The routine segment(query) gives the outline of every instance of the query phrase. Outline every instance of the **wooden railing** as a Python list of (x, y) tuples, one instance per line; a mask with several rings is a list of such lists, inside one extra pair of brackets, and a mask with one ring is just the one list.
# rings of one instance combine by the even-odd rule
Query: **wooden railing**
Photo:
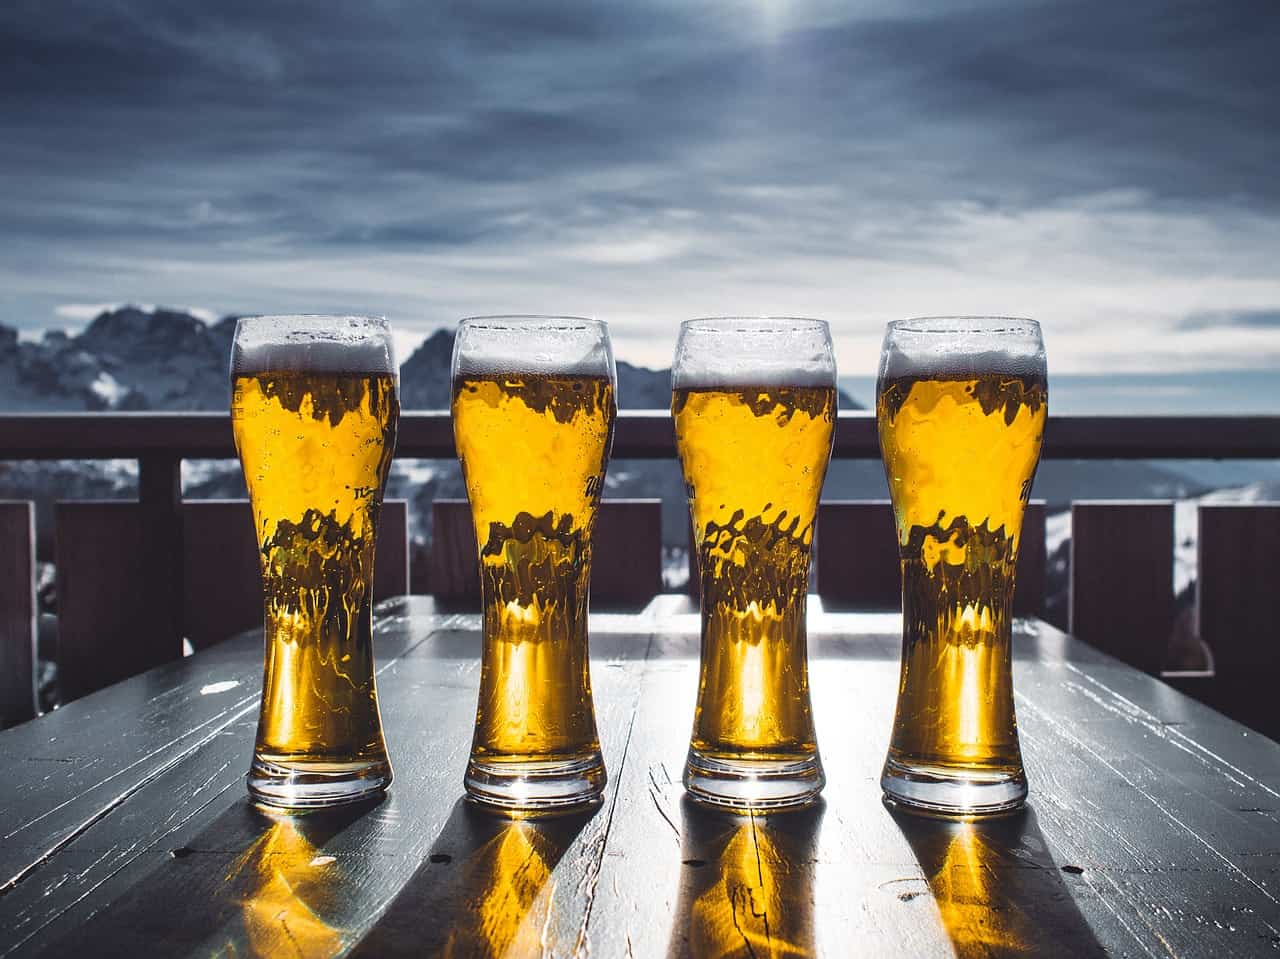
[[(160, 474), (176, 470), (182, 459), (235, 457), (229, 415), (222, 413), (139, 413), (0, 414), (0, 459), (138, 459), (143, 474)], [(1210, 416), (1049, 416), (1042, 455), (1043, 459), (1280, 459), (1280, 415)], [(669, 459), (675, 456), (672, 422), (667, 411), (624, 411), (618, 415), (613, 458)], [(403, 412), (398, 430), (397, 457), (450, 459), (455, 455), (451, 420), (447, 411)], [(876, 459), (880, 456), (874, 414), (866, 410), (839, 414), (833, 456), (846, 459)], [(142, 485), (167, 487), (169, 479), (143, 481)]]
[[(183, 459), (235, 458), (229, 415), (222, 413), (162, 413), (0, 414), (0, 460), (59, 459), (132, 459), (138, 462), (138, 501), (145, 518), (142, 549), (151, 612), (159, 643), (175, 649), (182, 635), (181, 608), (183, 573), (181, 466)], [(1049, 416), (1042, 456), (1045, 460), (1280, 459), (1280, 416)], [(1106, 634), (1085, 635), (1107, 621), (1106, 603), (1123, 601), (1124, 559), (1105, 536), (1081, 539), (1092, 566), (1089, 576), (1072, 581), (1074, 611), (1077, 590), (1096, 590), (1099, 597), (1085, 617), (1072, 617), (1083, 637), (1107, 646)], [(620, 413), (612, 453), (614, 459), (671, 459), (676, 455), (671, 419), (665, 410)], [(451, 459), (455, 456), (451, 421), (447, 412), (405, 412), (399, 422), (397, 458)], [(878, 459), (880, 455), (874, 413), (850, 412), (839, 415), (833, 453), (837, 459)], [(1171, 523), (1171, 512), (1148, 511), (1146, 522), (1111, 503), (1111, 510), (1077, 511), (1089, 529), (1114, 530), (1113, 522)], [(20, 531), (25, 514), (14, 513), (14, 529)], [(24, 569), (15, 545), (13, 569)], [(1149, 651), (1135, 658), (1150, 669)], [(1127, 652), (1120, 643), (1113, 650), (1124, 657)], [(1157, 593), (1163, 588), (1158, 577), (1153, 588)]]

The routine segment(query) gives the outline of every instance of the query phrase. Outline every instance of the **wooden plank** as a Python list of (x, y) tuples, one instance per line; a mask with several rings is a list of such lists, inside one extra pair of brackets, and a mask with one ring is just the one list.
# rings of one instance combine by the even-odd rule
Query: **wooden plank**
[(432, 538), (429, 582), (432, 595), (441, 601), (478, 608), (481, 602), (479, 572), (477, 562), (478, 548), (468, 502), (464, 499), (437, 499), (432, 502)]
[[(982, 824), (946, 824), (888, 813), (879, 802), (878, 773), (884, 757), (897, 687), (896, 632), (874, 635), (847, 627), (853, 617), (820, 613), (811, 616), (811, 679), (820, 744), (829, 781), (822, 807), (798, 817), (709, 817), (685, 803), (679, 782), (696, 688), (696, 643), (667, 640), (696, 638), (696, 615), (658, 624), (661, 648), (684, 657), (685, 670), (668, 656), (650, 663), (620, 794), (618, 820), (600, 887), (614, 889), (616, 899), (599, 905), (591, 929), (591, 952), (606, 955), (847, 955), (850, 946), (884, 956), (1073, 955), (1267, 955), (1272, 947), (1280, 847), (1274, 787), (1248, 773), (1280, 774), (1280, 746), (1263, 741), (1247, 772), (1182, 731), (1202, 722), (1233, 726), (1175, 691), (1045, 628), (1019, 621), (1015, 638), (1019, 721), (1032, 789), (1030, 812), (1008, 820)], [(1116, 677), (1129, 683), (1122, 695), (1113, 689)]]
[[(605, 499), (601, 503), (593, 536), (591, 591), (591, 601), (596, 606), (641, 605), (661, 590), (661, 501), (657, 499)], [(481, 601), (476, 539), (469, 506), (467, 500), (439, 499), (433, 502), (433, 534), (430, 581), (432, 594), (441, 601), (478, 607)]]
[[(478, 615), (440, 617), (420, 598), (382, 606), (378, 642), (399, 639), (404, 655), (381, 664), (379, 687), (397, 779), (384, 803), (335, 815), (266, 818), (247, 807), (239, 778), (252, 738), (251, 716), (234, 721), (113, 806), (0, 899), (0, 955), (206, 955), (210, 954), (661, 956), (848, 955), (851, 948), (887, 957), (1019, 955), (1273, 956), (1280, 913), (1280, 748), (1150, 678), (1037, 622), (1018, 620), (1014, 680), (1033, 807), (1019, 817), (982, 824), (939, 823), (891, 814), (879, 803), (878, 781), (897, 689), (899, 616), (811, 612), (811, 678), (820, 742), (829, 781), (823, 804), (804, 814), (739, 818), (705, 813), (683, 802), (679, 782), (697, 686), (698, 615), (665, 597), (643, 614), (592, 616), (593, 678), (610, 782), (609, 800), (591, 818), (525, 823), (481, 817), (458, 802), (478, 677)], [(48, 738), (25, 731), (156, 727), (185, 717), (194, 683), (257, 664), (260, 646), (252, 634), (140, 677), (0, 736), (0, 756), (13, 741), (34, 745)], [(86, 722), (89, 707), (130, 692), (154, 714), (145, 722)], [(29, 814), (56, 808), (67, 783), (25, 797)], [(8, 839), (0, 845), (3, 870), (30, 852)], [(0, 782), (0, 817), (14, 804), (10, 784)], [(183, 691), (143, 700), (166, 685)]]
[(1070, 629), (1072, 634), (1147, 672), (1157, 674), (1163, 665), (1173, 626), (1173, 504), (1168, 501), (1076, 501), (1072, 507), (1070, 599)]
[(37, 691), (37, 611), (35, 591), (35, 534), (34, 505), (29, 502), (0, 502), (0, 726), (24, 721), (38, 714)]
[[(234, 458), (235, 452), (228, 413), (148, 412), (132, 413), (7, 414), (0, 417), (0, 448), (12, 459), (134, 458), (151, 452), (186, 458)], [(1182, 416), (1048, 416), (1042, 459), (1280, 459), (1280, 415)], [(665, 410), (624, 410), (618, 414), (612, 453), (615, 458), (675, 459), (676, 453), (670, 414)], [(452, 459), (456, 456), (449, 412), (402, 412), (398, 427), (396, 455), (407, 458)], [(873, 411), (843, 411), (838, 415), (832, 456), (844, 459), (879, 459), (880, 449)]]
[[(20, 726), (0, 738), (0, 758), (10, 776), (0, 801), (0, 929), (0, 956), (10, 938), (46, 926), (118, 874), (145, 864), (149, 849), (160, 859), (170, 859), (166, 835), (185, 822), (204, 822), (202, 809), (211, 798), (220, 797), (209, 815), (219, 813), (229, 804), (244, 804), (244, 774), (250, 758), (258, 708), (262, 634), (258, 631), (79, 700), (50, 714), (44, 722)], [(379, 680), (437, 628), (449, 628), (451, 618), (434, 618), (425, 628), (396, 615), (395, 604), (383, 604), (375, 611), (375, 646)], [(405, 737), (418, 738), (412, 727)]]
[(183, 575), (181, 460), (171, 454), (153, 453), (139, 458), (138, 499), (141, 518), (141, 551), (137, 566), (143, 578), (135, 589), (136, 594), (147, 596), (149, 613), (134, 620), (130, 634), (118, 634), (115, 639), (135, 645), (146, 669), (182, 655), (184, 634), (182, 601)]
[(892, 506), (889, 500), (864, 500), (860, 501), (825, 501), (819, 505), (816, 544), (816, 591), (827, 601), (855, 605), (861, 608), (899, 609), (901, 605), (901, 579), (897, 531)]
[(1276, 558), (1280, 535), (1280, 503), (1244, 505), (1200, 504), (1199, 509), (1197, 603), (1199, 636), (1211, 647), (1215, 663), (1210, 700), (1230, 715), (1274, 738), (1280, 737), (1280, 714), (1275, 699), (1280, 683), (1280, 643), (1276, 632), (1280, 617), (1280, 569)]
[(592, 568), (590, 594), (593, 607), (642, 606), (662, 589), (661, 499), (607, 499), (602, 501), (593, 535)]
[[(261, 623), (263, 614), (260, 564), (253, 523), (248, 500), (196, 500), (183, 503), (184, 541), (184, 563), (183, 604), (186, 635), (195, 649), (204, 648)], [(380, 514), (374, 585), (374, 601), (408, 593), (408, 535), (407, 500), (386, 500)]]
[[(816, 590), (826, 601), (863, 609), (901, 609), (901, 577), (896, 526), (891, 503), (887, 500), (860, 500), (856, 501), (825, 501), (819, 505), (816, 551)], [(1045, 505), (1043, 500), (1033, 500), (1028, 505), (1024, 519), (1017, 569), (1014, 615), (1029, 616), (1040, 614), (1044, 605), (1046, 569)]]
[[(591, 889), (605, 848), (614, 786), (595, 815), (531, 826), (473, 813), (457, 801), (469, 746), (478, 680), (478, 615), (431, 620), (444, 642), (419, 643), (397, 661), (380, 662), (378, 681), (396, 780), (385, 802), (342, 813), (273, 818), (255, 814), (243, 795), (243, 767), (252, 739), (252, 724), (229, 726), (203, 749), (140, 790), (98, 827), (76, 840), (84, 859), (73, 871), (50, 862), (0, 901), (0, 919), (20, 919), (24, 936), (38, 927), (31, 954), (130, 955), (143, 948), (165, 954), (271, 954), (299, 947), (304, 955), (344, 953), (359, 942), (369, 955), (422, 955), (427, 944), (525, 943), (530, 929), (553, 932), (559, 942), (575, 943), (591, 903), (582, 894)], [(606, 762), (611, 770), (623, 764), (648, 636), (597, 621), (601, 642), (593, 643), (593, 682)], [(552, 890), (507, 874), (523, 868), (533, 878), (552, 866), (565, 880)], [(381, 628), (419, 629), (394, 607), (384, 607)], [(197, 660), (239, 646), (245, 658), (258, 652), (239, 640), (193, 658)], [(189, 793), (192, 781), (203, 786), (189, 804), (173, 802)], [(451, 919), (423, 925), (424, 910)]]
[(1046, 522), (1046, 503), (1042, 500), (1031, 500), (1027, 505), (1024, 517), (1016, 571), (1016, 581), (1013, 610), (1016, 616), (1038, 616), (1044, 611), (1047, 569)]
[(60, 695), (67, 702), (153, 667), (163, 659), (155, 641), (157, 631), (137, 626), (153, 621), (154, 600), (147, 583), (146, 540), (138, 504), (82, 501), (56, 503), (55, 521), (59, 640), (57, 658)]

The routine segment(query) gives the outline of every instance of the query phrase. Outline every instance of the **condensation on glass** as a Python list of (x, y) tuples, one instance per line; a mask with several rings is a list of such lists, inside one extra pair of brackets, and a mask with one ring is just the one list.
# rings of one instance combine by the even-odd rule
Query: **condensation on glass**
[(398, 377), (389, 325), (381, 318), (354, 316), (259, 316), (239, 320), (231, 355), (233, 433), (248, 489), (261, 564), (265, 613), (265, 667), (260, 715), (248, 789), (257, 802), (291, 808), (317, 807), (360, 800), (385, 790), (392, 778), (381, 726), (374, 671), (371, 613), (376, 530), (399, 420)]
[(480, 317), (463, 320), (457, 331), (453, 360), (452, 407), (454, 434), (475, 528), (481, 579), (483, 641), (480, 686), (473, 741), (465, 779), (466, 794), (475, 802), (519, 814), (564, 812), (597, 801), (607, 779), (594, 715), (588, 654), (588, 600), (593, 535), (614, 430), (616, 373), (606, 325), (598, 321), (564, 317)]
[(896, 714), (881, 783), (887, 799), (910, 810), (941, 815), (981, 816), (1006, 812), (1021, 807), (1027, 792), (1017, 733), (1012, 684), (1011, 643), (1012, 598), (1023, 517), (1039, 458), (1047, 412), (1046, 363), (1040, 328), (1033, 320), (981, 317), (943, 317), (891, 322), (884, 340), (877, 387), (877, 418), (882, 454), (896, 519), (903, 583), (903, 648)]
[(685, 789), (696, 802), (738, 809), (770, 809), (803, 805), (815, 799), (825, 783), (813, 722), (807, 664), (806, 599), (817, 506), (831, 451), (836, 411), (836, 371), (828, 325), (818, 320), (771, 318), (690, 320), (682, 325), (673, 366), (672, 409), (693, 529), (701, 598), (701, 655), (699, 688), (684, 778)]

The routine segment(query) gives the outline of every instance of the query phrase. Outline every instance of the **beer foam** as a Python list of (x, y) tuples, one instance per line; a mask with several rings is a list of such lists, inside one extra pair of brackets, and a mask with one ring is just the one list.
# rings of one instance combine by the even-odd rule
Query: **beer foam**
[(704, 389), (722, 387), (835, 387), (836, 367), (827, 323), (821, 321), (760, 318), (728, 318), (712, 320), (692, 320), (682, 325), (672, 372), (673, 389)]
[(879, 373), (882, 379), (894, 379), (899, 377), (953, 379), (982, 374), (1029, 378), (1045, 375), (1045, 354), (1038, 324), (1031, 320), (993, 317), (929, 317), (890, 323), (886, 332)]
[(455, 338), (453, 370), (457, 377), (486, 377), (508, 374), (530, 374), (616, 378), (607, 327), (603, 322), (592, 319), (565, 317), (475, 317), (462, 320)]
[(232, 353), (231, 374), (285, 372), (302, 372), (394, 375), (398, 373), (389, 325), (381, 317), (351, 316), (284, 315), (245, 317), (238, 322)]

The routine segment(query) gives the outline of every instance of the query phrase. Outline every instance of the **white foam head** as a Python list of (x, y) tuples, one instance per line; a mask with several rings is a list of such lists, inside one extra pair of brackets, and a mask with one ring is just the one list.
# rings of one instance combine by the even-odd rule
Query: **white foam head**
[(1016, 377), (1044, 377), (1046, 369), (1045, 353), (1039, 324), (1032, 320), (1018, 318), (957, 316), (953, 317), (927, 317), (896, 321), (888, 324), (881, 356), (880, 379), (894, 379), (899, 377), (954, 379), (983, 374), (995, 374)]
[(244, 317), (238, 321), (232, 350), (231, 367), (232, 374), (284, 372), (308, 372), (398, 375), (390, 326), (383, 317), (332, 315), (277, 315)]
[(616, 375), (607, 324), (596, 319), (552, 316), (486, 316), (466, 318), (460, 322), (454, 342), (453, 377), (485, 377), (507, 374), (538, 374), (563, 376), (604, 377), (616, 383)]
[(736, 318), (692, 319), (682, 324), (672, 370), (673, 389), (704, 389), (722, 387), (835, 387), (836, 367), (828, 324), (822, 320), (767, 317)]

